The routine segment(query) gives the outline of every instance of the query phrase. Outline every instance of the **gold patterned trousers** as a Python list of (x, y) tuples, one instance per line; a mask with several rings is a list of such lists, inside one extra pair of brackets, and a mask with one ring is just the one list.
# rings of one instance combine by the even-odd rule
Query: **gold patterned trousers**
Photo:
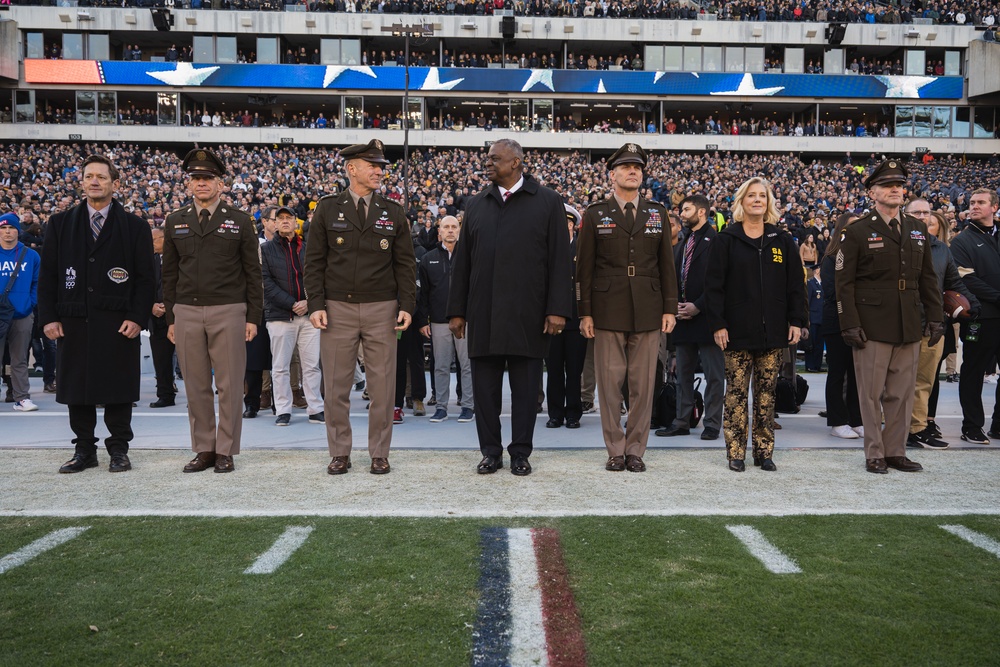
[(752, 441), (754, 457), (772, 458), (774, 443), (774, 416), (775, 388), (782, 361), (782, 348), (765, 350), (725, 350), (725, 364), (726, 386), (724, 404), (723, 431), (726, 443), (728, 460), (745, 460), (749, 424), (748, 391), (753, 380), (753, 418)]

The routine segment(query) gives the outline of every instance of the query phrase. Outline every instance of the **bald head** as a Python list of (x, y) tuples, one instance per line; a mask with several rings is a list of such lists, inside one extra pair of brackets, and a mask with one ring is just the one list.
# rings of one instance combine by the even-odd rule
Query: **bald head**
[(458, 239), (459, 231), (460, 227), (458, 219), (454, 216), (449, 215), (442, 218), (438, 225), (439, 229), (439, 239), (450, 251)]

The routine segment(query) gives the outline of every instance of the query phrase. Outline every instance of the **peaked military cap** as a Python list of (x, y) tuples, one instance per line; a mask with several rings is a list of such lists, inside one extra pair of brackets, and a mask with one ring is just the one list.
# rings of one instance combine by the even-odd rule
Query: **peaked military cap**
[(908, 179), (908, 173), (902, 161), (894, 159), (889, 159), (879, 164), (865, 180), (864, 185), (866, 189), (870, 188), (875, 185), (884, 185), (894, 183), (905, 183)]
[(645, 168), (647, 161), (647, 155), (641, 146), (635, 143), (627, 143), (617, 150), (607, 161), (608, 168), (612, 169), (620, 164), (632, 163), (636, 163), (640, 164), (642, 168)]
[(184, 158), (181, 165), (183, 170), (192, 175), (199, 174), (206, 174), (212, 176), (221, 177), (226, 174), (226, 167), (222, 160), (211, 150), (202, 148), (195, 148), (188, 152)]
[(384, 155), (384, 143), (377, 139), (374, 139), (367, 144), (352, 145), (340, 151), (340, 155), (346, 160), (357, 159), (362, 159), (371, 163), (384, 164), (390, 164)]

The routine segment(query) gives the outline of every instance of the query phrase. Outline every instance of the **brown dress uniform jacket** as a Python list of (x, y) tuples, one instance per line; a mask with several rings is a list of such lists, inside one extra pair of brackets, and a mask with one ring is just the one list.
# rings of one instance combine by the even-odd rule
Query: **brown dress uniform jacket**
[(846, 228), (836, 259), (836, 281), (837, 305), (841, 331), (861, 326), (868, 339), (893, 344), (918, 342), (922, 339), (921, 302), (928, 315), (928, 321), (943, 322), (942, 298), (932, 261), (928, 231), (924, 223), (911, 216), (900, 214), (899, 240), (895, 239), (887, 222), (874, 210)]
[(358, 220), (356, 204), (347, 190), (339, 194), (326, 196), (319, 201), (311, 221), (306, 248), (305, 284), (309, 313), (326, 309), (326, 300), (354, 303), (367, 303), (398, 300), (400, 309), (413, 315), (416, 303), (416, 262), (408, 224), (402, 207), (377, 193), (373, 193), (365, 221)]
[(174, 324), (173, 305), (209, 306), (247, 303), (246, 322), (260, 324), (263, 313), (263, 289), (258, 237), (254, 223), (248, 214), (221, 201), (207, 227), (203, 229), (195, 207), (192, 203), (173, 212), (165, 219), (162, 270), (163, 294), (167, 323)]
[(595, 328), (616, 331), (639, 332), (661, 329), (663, 314), (677, 314), (677, 288), (668, 218), (662, 204), (639, 199), (633, 228), (626, 228), (625, 215), (613, 196), (605, 200), (591, 205), (585, 213), (577, 243), (578, 252), (576, 280), (580, 317), (593, 316)]

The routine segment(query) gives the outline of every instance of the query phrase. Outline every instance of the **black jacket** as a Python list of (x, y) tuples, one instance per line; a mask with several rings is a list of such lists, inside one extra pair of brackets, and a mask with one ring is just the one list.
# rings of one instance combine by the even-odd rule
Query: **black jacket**
[(674, 344), (714, 344), (713, 333), (709, 326), (706, 310), (705, 299), (706, 277), (710, 271), (709, 252), (718, 234), (710, 219), (697, 232), (693, 232), (696, 238), (691, 262), (683, 288), (683, 297), (681, 294), (683, 269), (686, 243), (692, 232), (680, 240), (674, 248), (674, 265), (676, 271), (679, 303), (683, 301), (693, 303), (700, 313), (690, 320), (677, 320), (671, 339)]
[(424, 321), (414, 323), (421, 328), (429, 323), (448, 323), (447, 312), (452, 260), (447, 250), (440, 243), (438, 246), (428, 251), (418, 263), (419, 293), (419, 309), (426, 317)]
[(975, 224), (970, 224), (963, 232), (954, 238), (950, 247), (951, 253), (966, 286), (979, 300), (981, 308), (979, 319), (1000, 319), (1000, 241), (997, 232), (990, 234)]
[(294, 239), (295, 249), (285, 237), (278, 235), (261, 245), (262, 272), (264, 291), (264, 321), (292, 321), (294, 317), (292, 308), (296, 302), (305, 299), (304, 277), (305, 243), (299, 236)]
[(977, 297), (969, 290), (960, 276), (950, 250), (946, 244), (933, 236), (929, 236), (929, 241), (933, 263), (938, 282), (939, 288), (942, 292), (946, 290), (954, 290), (964, 295), (970, 301), (970, 312), (978, 315), (981, 310), (981, 305)]
[(725, 328), (729, 336), (729, 350), (762, 350), (788, 347), (788, 329), (790, 325), (801, 327), (806, 322), (804, 273), (797, 247), (791, 235), (770, 224), (765, 225), (762, 238), (752, 240), (745, 234), (742, 224), (734, 222), (721, 232), (710, 247), (709, 262), (712, 269), (706, 278), (706, 302), (709, 327), (712, 332)]

